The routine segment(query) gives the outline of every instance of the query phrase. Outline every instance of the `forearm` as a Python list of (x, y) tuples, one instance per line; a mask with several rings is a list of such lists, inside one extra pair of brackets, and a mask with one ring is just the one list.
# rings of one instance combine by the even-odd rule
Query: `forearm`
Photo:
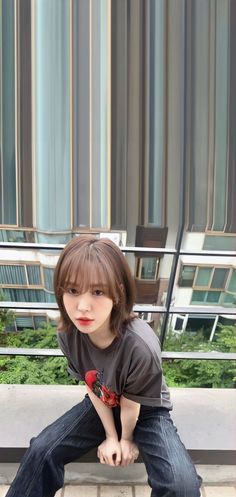
[(121, 438), (125, 440), (132, 440), (133, 438), (133, 432), (135, 428), (138, 418), (140, 410), (140, 404), (137, 403), (128, 399), (123, 396), (121, 396), (120, 400), (121, 414), (120, 414), (122, 429), (122, 433)]
[(94, 394), (90, 388), (86, 386), (88, 394), (93, 405), (97, 413), (100, 418), (104, 428), (106, 435), (107, 438), (110, 437), (118, 440), (118, 437), (116, 429), (112, 410), (108, 407)]

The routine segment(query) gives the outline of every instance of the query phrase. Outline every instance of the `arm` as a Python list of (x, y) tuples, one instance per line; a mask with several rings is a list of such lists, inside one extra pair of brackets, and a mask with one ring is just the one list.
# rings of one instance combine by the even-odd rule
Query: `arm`
[(130, 400), (123, 396), (122, 395), (120, 399), (121, 413), (121, 417), (122, 433), (120, 443), (121, 444), (122, 458), (121, 465), (124, 466), (134, 462), (135, 459), (137, 459), (139, 453), (138, 448), (133, 441), (133, 432), (135, 428), (138, 418), (140, 410), (140, 404)]
[(106, 438), (98, 448), (97, 454), (99, 459), (102, 464), (108, 464), (112, 466), (116, 466), (120, 464), (121, 460), (121, 449), (116, 430), (114, 420), (112, 409), (106, 406), (92, 391), (88, 386), (86, 386), (88, 394), (93, 405), (97, 413), (100, 418), (104, 428), (106, 436)]

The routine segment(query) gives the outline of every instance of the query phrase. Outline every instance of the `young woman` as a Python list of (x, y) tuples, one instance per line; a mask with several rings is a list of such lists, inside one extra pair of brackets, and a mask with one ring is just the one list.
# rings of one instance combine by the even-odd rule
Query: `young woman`
[(77, 379), (85, 381), (87, 390), (84, 400), (42, 431), (37, 438), (31, 440), (30, 447), (24, 457), (16, 477), (6, 497), (53, 497), (58, 489), (63, 486), (64, 465), (77, 459), (94, 447), (98, 447), (97, 452), (100, 463), (112, 466), (126, 466), (134, 462), (140, 451), (146, 468), (152, 497), (200, 497), (201, 479), (197, 475), (192, 462), (176, 431), (169, 412), (172, 408), (168, 389), (162, 374), (160, 348), (158, 338), (149, 326), (132, 313), (134, 301), (134, 284), (128, 264), (120, 249), (109, 239), (101, 239), (88, 235), (81, 235), (70, 242), (61, 253), (55, 272), (55, 293), (61, 316), (58, 332), (59, 344), (68, 361), (68, 372)]

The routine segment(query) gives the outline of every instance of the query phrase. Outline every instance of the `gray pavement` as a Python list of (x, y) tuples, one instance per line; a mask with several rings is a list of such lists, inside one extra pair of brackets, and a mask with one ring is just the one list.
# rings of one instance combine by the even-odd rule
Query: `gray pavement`
[[(56, 493), (56, 497), (150, 497), (150, 487), (147, 485), (120, 485), (115, 484), (111, 485), (67, 485)], [(202, 490), (202, 497), (236, 497), (236, 486), (230, 485), (205, 485)], [(7, 485), (0, 485), (0, 497), (5, 497), (8, 487)]]

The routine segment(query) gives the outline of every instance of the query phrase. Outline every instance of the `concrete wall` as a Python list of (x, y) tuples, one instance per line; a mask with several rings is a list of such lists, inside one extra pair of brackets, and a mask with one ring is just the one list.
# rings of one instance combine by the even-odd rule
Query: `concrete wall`
[[(175, 388), (170, 390), (174, 406), (172, 414), (173, 419), (178, 429), (180, 436), (190, 453), (194, 461), (198, 463), (225, 464), (231, 464), (235, 461), (236, 439), (231, 435), (234, 433), (236, 416), (236, 390), (230, 389), (187, 389)], [(84, 386), (44, 385), (10, 385), (0, 384), (0, 391), (1, 406), (0, 413), (0, 462), (18, 462), (29, 443), (30, 438), (36, 435), (45, 427), (82, 399), (85, 393)], [(96, 460), (95, 453), (86, 457), (86, 460)]]

